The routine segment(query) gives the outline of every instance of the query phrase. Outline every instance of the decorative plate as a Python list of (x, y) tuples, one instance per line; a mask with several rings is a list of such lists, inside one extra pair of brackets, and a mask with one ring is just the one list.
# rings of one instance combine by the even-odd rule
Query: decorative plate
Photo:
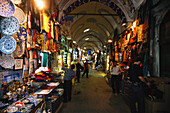
[(24, 113), (28, 110), (27, 109), (26, 107), (21, 107), (19, 110), (19, 112)]
[(0, 56), (0, 66), (3, 62), (3, 58), (4, 57)]
[(10, 0), (15, 4), (20, 4), (21, 2), (21, 0)]
[(21, 101), (25, 104), (30, 102), (30, 100), (26, 99), (25, 99)]
[(17, 107), (12, 105), (13, 106), (8, 106), (7, 108), (7, 112), (9, 113), (13, 113), (18, 111), (18, 108)]
[(19, 39), (23, 41), (24, 40), (27, 38), (27, 29), (22, 26), (21, 26), (17, 32), (17, 35)]
[(19, 42), (18, 41), (17, 46), (14, 52), (12, 53), (14, 53), (14, 57), (22, 57), (23, 53), (24, 55), (25, 49), (25, 42)]
[(14, 57), (16, 54), (16, 57), (21, 57), (23, 52), (22, 49), (22, 47), (20, 43), (17, 43), (17, 44), (16, 48), (14, 52)]
[(3, 60), (1, 64), (2, 67), (6, 68), (10, 68), (14, 66), (15, 62), (14, 57), (8, 55), (4, 55), (3, 57), (2, 55), (2, 60)]
[(24, 103), (23, 102), (17, 102), (14, 104), (16, 107), (20, 107), (24, 106)]
[(15, 7), (13, 3), (12, 4), (11, 0), (0, 0), (0, 15), (4, 17), (9, 17), (13, 15), (15, 11)]
[(18, 19), (13, 16), (10, 17), (1, 19), (0, 24), (0, 28), (2, 33), (6, 35), (12, 35), (16, 33), (18, 31), (19, 27), (19, 21), (17, 20)]
[(15, 12), (13, 16), (17, 18), (20, 24), (21, 24), (25, 23), (26, 19), (26, 16), (22, 9), (18, 8), (20, 7), (15, 7)]
[(1, 51), (5, 54), (9, 54), (13, 52), (15, 50), (16, 46), (16, 42), (14, 38), (10, 36), (3, 36), (0, 40), (0, 51)]

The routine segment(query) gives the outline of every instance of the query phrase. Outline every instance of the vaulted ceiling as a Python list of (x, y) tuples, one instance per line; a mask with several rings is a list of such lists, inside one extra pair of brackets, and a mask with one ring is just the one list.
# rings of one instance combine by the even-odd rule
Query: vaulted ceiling
[[(55, 0), (55, 2), (58, 6), (60, 10), (59, 16), (60, 20), (65, 16), (73, 16), (73, 20), (70, 25), (66, 22), (63, 23), (64, 29), (69, 33), (67, 34), (71, 36), (72, 40), (76, 41), (79, 47), (82, 48), (87, 47), (85, 48), (93, 50), (102, 49), (106, 44), (107, 46), (107, 40), (110, 38), (114, 38), (115, 33), (119, 34), (126, 28), (121, 26), (122, 22), (124, 21), (128, 23), (132, 22), (134, 17), (134, 12), (139, 8), (141, 4), (145, 2), (147, 0)], [(87, 29), (91, 29), (89, 31), (85, 32), (83, 31)]]

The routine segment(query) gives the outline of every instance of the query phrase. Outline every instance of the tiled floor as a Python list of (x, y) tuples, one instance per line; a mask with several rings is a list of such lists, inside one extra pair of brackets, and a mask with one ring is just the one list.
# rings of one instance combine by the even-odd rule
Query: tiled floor
[(128, 106), (125, 102), (122, 95), (117, 95), (116, 97), (113, 93), (112, 95), (112, 89), (107, 85), (105, 80), (104, 77), (105, 74), (101, 72), (96, 72), (98, 71), (92, 72), (90, 70), (89, 77), (90, 78), (84, 78), (86, 77), (80, 79), (80, 83), (75, 83), (77, 84), (73, 86), (72, 98), (71, 102), (65, 103), (63, 105), (59, 113), (130, 113), (130, 110)]

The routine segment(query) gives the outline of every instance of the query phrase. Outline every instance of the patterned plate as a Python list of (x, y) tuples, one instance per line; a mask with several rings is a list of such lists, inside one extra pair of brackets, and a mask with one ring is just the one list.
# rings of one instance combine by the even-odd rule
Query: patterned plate
[(17, 18), (20, 24), (21, 24), (25, 23), (26, 19), (26, 15), (25, 14), (22, 10), (23, 9), (19, 9), (21, 8), (15, 6), (15, 12), (13, 16)]
[(10, 1), (12, 0), (0, 0), (0, 15), (4, 17), (9, 17), (13, 15), (15, 11), (15, 9), (14, 4)]
[(25, 42), (19, 42), (18, 41), (17, 46), (14, 52), (12, 53), (14, 53), (14, 57), (17, 56), (15, 57), (20, 57), (24, 54), (25, 48)]
[(10, 68), (14, 66), (15, 62), (14, 57), (13, 57), (9, 55), (6, 55), (2, 56), (3, 63), (2, 61), (1, 65), (2, 67), (6, 68)]
[(20, 4), (21, 2), (21, 0), (10, 0), (15, 4)]
[(13, 16), (10, 17), (1, 19), (0, 24), (0, 28), (2, 33), (6, 35), (12, 35), (16, 33), (18, 31), (19, 27), (19, 21)]
[(27, 37), (27, 29), (22, 26), (21, 26), (17, 32), (17, 35), (20, 40), (24, 41)]
[(15, 50), (16, 46), (16, 42), (14, 38), (10, 36), (3, 36), (0, 40), (0, 50), (5, 54), (10, 54), (11, 53)]

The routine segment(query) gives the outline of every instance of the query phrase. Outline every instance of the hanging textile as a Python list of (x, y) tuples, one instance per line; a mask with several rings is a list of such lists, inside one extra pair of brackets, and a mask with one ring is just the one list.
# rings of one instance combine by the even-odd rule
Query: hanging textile
[(47, 34), (47, 38), (50, 39), (51, 39), (51, 21), (48, 22), (49, 32)]
[(147, 60), (147, 50), (145, 51), (144, 62), (143, 71), (143, 75), (146, 76), (148, 75), (148, 71)]
[(33, 32), (33, 47), (35, 47), (36, 39), (37, 35), (36, 37), (36, 29), (34, 29)]
[(146, 43), (147, 41), (147, 36), (148, 32), (147, 34), (148, 30), (148, 16), (145, 16), (143, 30), (143, 42)]
[(55, 26), (55, 39), (58, 43), (58, 39), (59, 31), (57, 26)]
[(51, 22), (51, 38), (55, 39), (54, 38), (54, 25), (52, 21)]
[(48, 67), (48, 54), (46, 53), (42, 53), (42, 54), (41, 67)]
[(44, 50), (47, 50), (47, 33), (46, 32), (42, 33), (44, 34), (44, 44), (43, 47), (44, 45)]
[(143, 24), (139, 25), (138, 29), (138, 33), (137, 42), (142, 42), (143, 38)]
[(47, 16), (46, 13), (43, 12), (43, 22), (42, 29), (46, 31), (47, 32), (49, 32), (48, 22), (49, 22), (50, 17)]
[(42, 40), (41, 41), (42, 45), (41, 43), (41, 48), (43, 52), (44, 50), (44, 34), (43, 32), (40, 36)]

